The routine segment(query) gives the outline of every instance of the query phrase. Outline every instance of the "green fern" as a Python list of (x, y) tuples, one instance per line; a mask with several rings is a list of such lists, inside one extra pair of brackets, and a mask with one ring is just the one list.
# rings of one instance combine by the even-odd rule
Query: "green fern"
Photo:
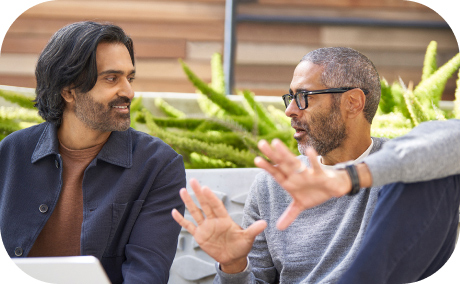
[(277, 128), (274, 121), (266, 114), (268, 113), (264, 106), (257, 102), (254, 97), (254, 93), (253, 93), (248, 90), (244, 90), (242, 93), (248, 106), (253, 110), (254, 115), (258, 117), (265, 125), (273, 130), (276, 130)]
[(203, 94), (207, 96), (211, 101), (219, 106), (223, 109), (229, 114), (234, 115), (249, 115), (247, 111), (243, 107), (227, 98), (224, 94), (218, 92), (210, 87), (195, 75), (185, 63), (181, 60), (179, 60), (185, 73), (194, 86)]
[(16, 104), (22, 107), (30, 109), (35, 109), (34, 104), (35, 104), (31, 98), (27, 96), (19, 94), (15, 92), (4, 90), (0, 90), (0, 97), (1, 97), (8, 101)]
[(384, 114), (391, 113), (394, 109), (396, 105), (395, 99), (392, 92), (391, 87), (385, 79), (381, 79), (381, 96), (379, 104), (379, 110)]
[(438, 67), (437, 66), (437, 62), (436, 58), (437, 54), (437, 42), (435, 41), (431, 41), (428, 46), (426, 52), (423, 65), (422, 74), (422, 81), (427, 79), (432, 75), (434, 74)]
[(460, 119), (460, 72), (459, 70), (458, 76), (457, 83), (456, 81), (457, 87), (456, 87), (454, 104), (453, 114), (456, 119)]
[(166, 101), (159, 97), (158, 97), (154, 99), (155, 106), (159, 109), (169, 117), (176, 118), (184, 118), (186, 117), (185, 113), (175, 108), (166, 102)]
[(427, 111), (422, 105), (411, 89), (409, 89), (403, 94), (406, 104), (406, 105), (410, 114), (410, 119), (411, 119), (414, 126), (416, 126), (422, 122), (428, 120), (428, 116), (426, 116)]
[(424, 106), (429, 106), (433, 105), (437, 107), (439, 106), (439, 103), (447, 81), (460, 67), (460, 52), (442, 66), (428, 78), (420, 82), (414, 90), (414, 94)]
[(184, 158), (190, 162), (190, 154), (195, 152), (201, 155), (205, 155), (209, 157), (213, 157), (215, 159), (219, 159), (233, 163), (239, 167), (253, 167), (253, 161), (257, 154), (255, 154), (245, 150), (238, 150), (231, 146), (224, 144), (215, 144), (211, 145), (207, 143), (194, 139), (186, 138), (164, 130), (154, 123), (153, 117), (149, 112), (145, 112), (145, 117), (147, 126), (151, 135), (158, 137), (177, 151), (183, 154)]
[(12, 120), (17, 121), (22, 121), (29, 122), (40, 123), (44, 121), (38, 114), (36, 110), (32, 110), (27, 108), (9, 107), (0, 106), (0, 118)]
[(215, 90), (217, 92), (223, 94), (225, 93), (225, 82), (223, 69), (222, 64), (222, 58), (220, 54), (215, 52), (212, 56), (211, 63), (211, 72), (212, 77), (211, 84), (211, 88)]

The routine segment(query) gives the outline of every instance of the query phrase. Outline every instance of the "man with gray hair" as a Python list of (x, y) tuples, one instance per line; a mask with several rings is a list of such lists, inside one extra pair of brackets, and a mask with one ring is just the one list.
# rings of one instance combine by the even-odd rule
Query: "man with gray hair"
[(244, 208), (243, 229), (231, 220), (222, 204), (207, 187), (201, 187), (195, 179), (190, 181), (201, 207), (201, 212), (184, 189), (180, 194), (197, 225), (184, 219), (176, 210), (172, 212), (174, 219), (191, 233), (204, 251), (218, 261), (215, 283), (362, 283), (406, 283), (420, 280), (433, 274), (448, 260), (455, 246), (460, 198), (460, 152), (454, 144), (460, 137), (459, 120), (423, 123), (406, 136), (389, 141), (370, 136), (371, 122), (377, 110), (380, 94), (379, 74), (369, 59), (352, 48), (320, 48), (306, 55), (295, 69), (288, 94), (283, 96), (287, 115), (291, 120), (302, 156), (295, 158), (279, 140), (274, 140), (271, 145), (264, 141), (259, 142), (259, 148), (276, 166), (259, 157), (255, 161), (255, 165), (268, 171), (258, 175), (252, 186)]

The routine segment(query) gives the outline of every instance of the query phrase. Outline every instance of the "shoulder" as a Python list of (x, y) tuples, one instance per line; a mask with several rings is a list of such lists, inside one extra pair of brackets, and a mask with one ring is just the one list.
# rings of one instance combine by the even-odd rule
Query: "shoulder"
[(390, 140), (389, 138), (381, 137), (372, 137), (373, 143), (374, 143), (372, 149), (371, 148), (371, 153), (375, 152), (380, 150), (385, 143)]
[(174, 156), (179, 155), (176, 151), (172, 149), (172, 147), (167, 144), (159, 138), (146, 133), (141, 131), (136, 130), (132, 128), (129, 128), (128, 132), (130, 132), (134, 150), (144, 150), (157, 152), (161, 152), (165, 154)]
[(35, 147), (38, 140), (42, 134), (48, 123), (42, 123), (37, 125), (16, 131), (10, 134), (0, 141), (0, 148), (7, 147), (16, 147), (14, 148), (23, 147)]
[(130, 132), (132, 144), (132, 152), (133, 160), (137, 163), (144, 161), (141, 163), (153, 163), (159, 167), (164, 167), (170, 164), (180, 164), (183, 169), (183, 161), (182, 156), (175, 151), (171, 146), (167, 144), (159, 138), (143, 132), (130, 128), (128, 131)]

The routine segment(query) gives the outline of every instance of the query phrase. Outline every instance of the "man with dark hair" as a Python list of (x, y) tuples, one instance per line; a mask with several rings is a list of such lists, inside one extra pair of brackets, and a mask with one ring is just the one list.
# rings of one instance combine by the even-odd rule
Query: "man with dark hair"
[(460, 120), (422, 123), (406, 136), (385, 143), (387, 139), (370, 137), (371, 123), (377, 109), (380, 96), (379, 76), (372, 62), (359, 52), (349, 48), (320, 48), (306, 55), (296, 67), (288, 94), (282, 96), (286, 106), (286, 115), (290, 117), (301, 156), (295, 158), (279, 140), (274, 140), (271, 146), (264, 140), (259, 143), (259, 148), (276, 166), (259, 157), (255, 159), (255, 165), (267, 171), (257, 175), (245, 204), (242, 230), (229, 216), (222, 203), (208, 188), (200, 186), (194, 179), (190, 181), (201, 207), (201, 213), (185, 189), (181, 190), (181, 196), (197, 225), (185, 219), (176, 210), (172, 212), (174, 219), (191, 233), (203, 250), (217, 261), (215, 283), (372, 283), (405, 283), (417, 281), (433, 274), (447, 261), (455, 246), (460, 198), (460, 148), (454, 144), (460, 140)]
[(4, 245), (10, 257), (93, 255), (100, 260), (112, 283), (168, 283), (169, 270), (175, 255), (180, 228), (171, 217), (170, 212), (173, 208), (182, 212), (186, 209), (179, 195), (179, 189), (185, 185), (185, 172), (182, 157), (159, 139), (130, 128), (130, 104), (134, 94), (132, 85), (135, 75), (133, 42), (119, 26), (89, 22), (79, 22), (67, 26), (55, 33), (39, 57), (36, 69), (36, 106), (46, 122), (11, 134), (0, 143), (0, 228)]

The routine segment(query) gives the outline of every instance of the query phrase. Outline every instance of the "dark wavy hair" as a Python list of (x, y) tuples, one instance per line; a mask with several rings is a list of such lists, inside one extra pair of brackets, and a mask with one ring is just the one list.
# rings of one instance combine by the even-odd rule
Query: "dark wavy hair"
[(57, 31), (51, 38), (39, 57), (36, 67), (35, 73), (37, 84), (36, 90), (35, 107), (37, 107), (39, 115), (45, 120), (59, 126), (61, 123), (65, 104), (61, 94), (62, 89), (70, 86), (82, 93), (86, 93), (93, 88), (97, 81), (97, 76), (96, 51), (98, 44), (102, 42), (119, 43), (125, 45), (129, 52), (134, 67), (134, 55), (132, 39), (118, 26), (110, 24), (86, 21), (71, 24), (64, 27)]
[(328, 88), (354, 87), (367, 90), (370, 93), (366, 96), (366, 100), (363, 112), (366, 120), (371, 124), (377, 110), (380, 99), (381, 89), (379, 75), (375, 66), (365, 55), (353, 49), (344, 47), (328, 47), (315, 50), (305, 55), (300, 61), (308, 61), (314, 64), (324, 67), (323, 73), (320, 78), (322, 84)]

